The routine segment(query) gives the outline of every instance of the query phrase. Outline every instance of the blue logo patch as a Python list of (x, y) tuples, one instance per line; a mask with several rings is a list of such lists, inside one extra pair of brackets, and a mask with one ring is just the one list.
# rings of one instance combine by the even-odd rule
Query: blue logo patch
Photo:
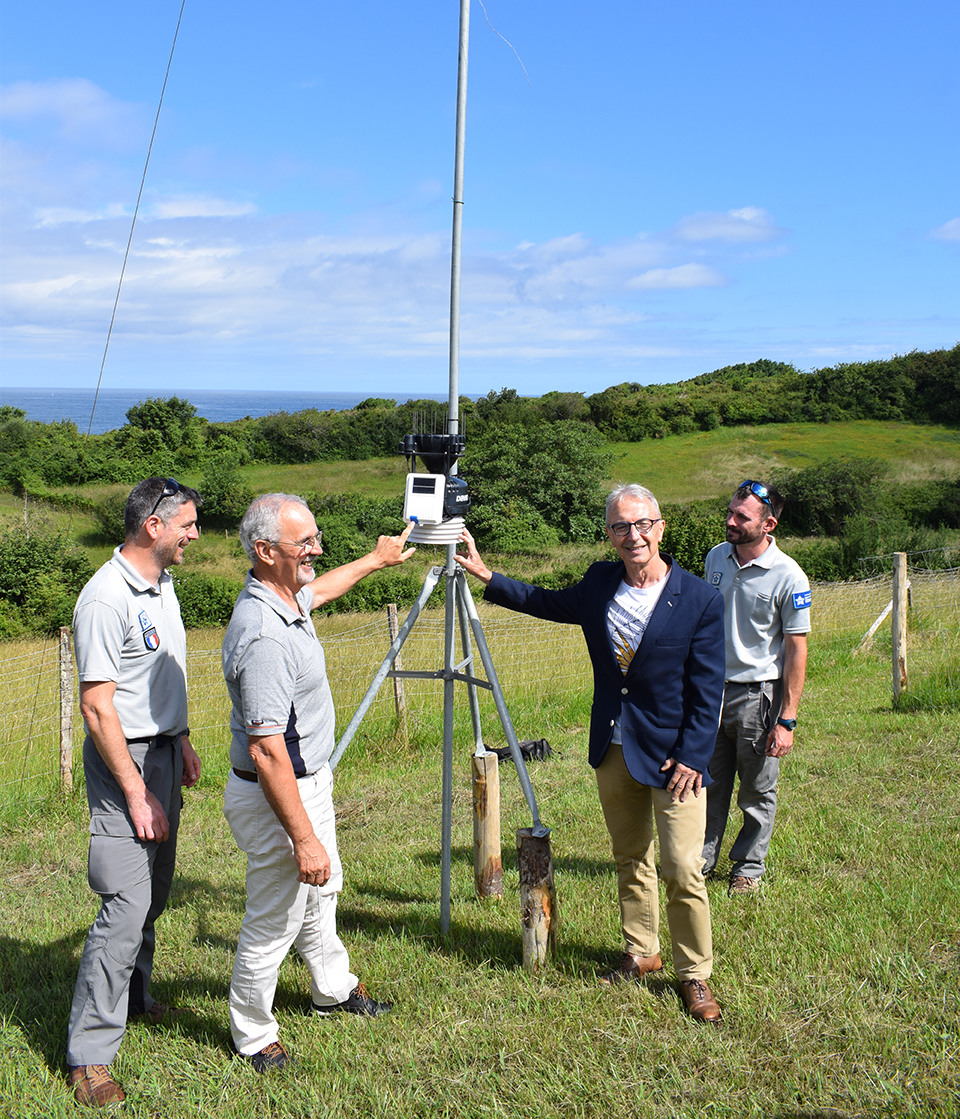
[(719, 586), (721, 582), (722, 578), (722, 572), (717, 571), (713, 573), (711, 577), (711, 584), (714, 586)]
[(145, 611), (141, 611), (138, 616), (138, 620), (142, 631), (146, 631), (152, 628), (153, 624), (147, 613)]
[(811, 605), (811, 591), (798, 592), (793, 594), (793, 604), (795, 609), (809, 608)]

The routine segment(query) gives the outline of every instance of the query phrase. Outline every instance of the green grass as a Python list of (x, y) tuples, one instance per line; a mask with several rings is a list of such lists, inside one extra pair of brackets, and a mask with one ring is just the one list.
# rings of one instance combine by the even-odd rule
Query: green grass
[(744, 477), (766, 478), (788, 469), (801, 469), (835, 456), (877, 457), (891, 463), (893, 480), (900, 483), (956, 478), (960, 472), (960, 432), (953, 428), (875, 421), (857, 421), (833, 424), (791, 424), (727, 428), (636, 443), (610, 445), (622, 456), (616, 463), (611, 481), (637, 481), (651, 489), (662, 502), (683, 502), (730, 493)]
[[(436, 682), (408, 681), (411, 745), (397, 742), (388, 687), (336, 773), (339, 833), (346, 874), (339, 922), (355, 968), (376, 995), (396, 1002), (394, 1013), (378, 1021), (309, 1019), (307, 973), (292, 956), (283, 967), (277, 999), (282, 1036), (298, 1063), (281, 1073), (258, 1077), (230, 1052), (226, 997), (243, 904), (243, 863), (219, 811), (227, 765), (222, 684), (217, 680), (217, 631), (191, 633), (192, 716), (206, 769), (200, 787), (188, 793), (174, 895), (160, 925), (155, 995), (194, 1010), (170, 1029), (139, 1024), (129, 1029), (115, 1068), (129, 1095), (131, 1116), (186, 1117), (529, 1117), (950, 1117), (960, 1111), (960, 851), (958, 847), (960, 605), (955, 577), (915, 581), (910, 653), (912, 709), (891, 710), (888, 629), (860, 656), (851, 652), (889, 596), (885, 585), (815, 588), (818, 614), (796, 748), (783, 768), (779, 813), (768, 875), (759, 897), (728, 899), (722, 882), (710, 883), (716, 962), (712, 984), (726, 1015), (722, 1029), (699, 1028), (682, 1014), (670, 969), (640, 986), (600, 991), (594, 977), (620, 947), (613, 868), (585, 749), (590, 687), (578, 631), (485, 610), (484, 626), (521, 737), (548, 737), (556, 754), (529, 767), (543, 819), (551, 828), (560, 917), (558, 958), (537, 977), (522, 972), (514, 830), (530, 823), (512, 766), (502, 767), (505, 898), (501, 904), (473, 900), (469, 721), (463, 695), (457, 702), (451, 930), (439, 932), (440, 690)], [(81, 788), (64, 800), (40, 776), (0, 788), (0, 1101), (10, 1117), (74, 1116), (63, 1073), (65, 1027), (80, 948), (97, 905), (85, 882), (86, 812)], [(348, 717), (384, 649), (383, 620), (353, 617), (320, 621), (340, 715)], [(5, 688), (11, 712), (42, 698), (34, 644), (22, 647)], [(438, 667), (442, 622), (431, 613), (405, 648), (405, 667)], [(2, 783), (21, 761), (13, 735), (5, 743)], [(485, 700), (485, 725), (494, 744), (501, 740)]]

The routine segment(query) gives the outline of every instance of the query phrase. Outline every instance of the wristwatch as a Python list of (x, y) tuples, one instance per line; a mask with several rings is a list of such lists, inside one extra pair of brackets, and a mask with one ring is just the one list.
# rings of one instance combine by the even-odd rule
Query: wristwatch
[(792, 732), (794, 731), (797, 725), (797, 719), (786, 719), (779, 716), (776, 724)]

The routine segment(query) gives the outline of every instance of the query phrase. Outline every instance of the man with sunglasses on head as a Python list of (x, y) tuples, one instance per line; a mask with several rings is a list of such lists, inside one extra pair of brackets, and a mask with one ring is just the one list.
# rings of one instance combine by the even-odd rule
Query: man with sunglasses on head
[(698, 1021), (717, 1023), (722, 1014), (707, 984), (713, 965), (710, 907), (701, 868), (709, 758), (715, 741), (723, 686), (723, 613), (720, 595), (658, 550), (665, 528), (655, 496), (642, 486), (621, 484), (607, 498), (606, 532), (620, 560), (593, 564), (579, 583), (562, 590), (546, 590), (495, 574), (483, 563), (470, 532), (462, 532), (468, 554), (456, 556), (462, 566), (486, 585), (484, 599), (533, 616), (581, 626), (593, 666), (594, 691), (589, 738), (589, 763), (596, 771), (599, 795), (616, 862), (625, 950), (614, 968), (599, 979), (603, 985), (635, 980), (662, 969), (659, 934), (659, 894), (653, 835), (657, 833), (675, 970), (686, 1010)]
[(86, 939), (69, 1019), (67, 1053), (69, 1080), (78, 1103), (104, 1107), (122, 1102), (125, 1094), (108, 1069), (118, 1051), (129, 1019), (141, 1017), (159, 1023), (177, 1011), (154, 1000), (149, 991), (155, 944), (155, 922), (165, 907), (173, 879), (182, 787), (192, 787), (200, 778), (200, 761), (188, 738), (185, 631), (168, 567), (181, 564), (185, 547), (198, 537), (197, 518), (200, 494), (174, 480), (155, 477), (140, 482), (129, 495), (125, 509), (125, 541), (84, 587), (77, 601), (73, 621), (81, 707), (87, 734), (82, 748), (90, 817), (88, 881), (103, 903)]
[(231, 700), (231, 771), (224, 795), (224, 813), (239, 848), (247, 855), (246, 906), (228, 998), (234, 1048), (260, 1072), (285, 1066), (290, 1059), (279, 1038), (273, 1003), (280, 965), (294, 944), (311, 976), (312, 1012), (322, 1016), (346, 1013), (375, 1017), (391, 1009), (391, 1004), (374, 1000), (351, 970), (347, 952), (336, 931), (336, 905), (343, 878), (336, 840), (330, 759), (334, 749), (335, 713), (321, 648), (310, 612), (340, 597), (372, 572), (404, 563), (416, 550), (405, 547), (412, 523), (398, 536), (380, 536), (376, 547), (365, 556), (317, 576), (313, 564), (322, 555), (321, 536), (309, 507), (299, 496), (277, 493), (255, 499), (240, 525), (240, 540), (253, 565), (236, 605), (223, 642), (223, 670)]
[(798, 564), (779, 549), (772, 535), (785, 503), (776, 487), (748, 479), (741, 483), (730, 502), (727, 515), (726, 542), (711, 549), (705, 560), (705, 577), (723, 596), (725, 611), (726, 678), (721, 722), (710, 767), (714, 782), (708, 791), (706, 841), (703, 849), (704, 875), (712, 876), (717, 865), (735, 781), (739, 777), (737, 800), (744, 821), (731, 849), (730, 895), (749, 895), (759, 889), (773, 830), (780, 761), (792, 749), (806, 667), (811, 597), (808, 579)]

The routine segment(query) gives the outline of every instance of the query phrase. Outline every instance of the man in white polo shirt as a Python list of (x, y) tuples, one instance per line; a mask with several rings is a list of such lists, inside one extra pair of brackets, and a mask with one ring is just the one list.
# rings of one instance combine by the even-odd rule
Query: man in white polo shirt
[(87, 733), (82, 752), (90, 817), (88, 881), (103, 902), (83, 949), (68, 1027), (67, 1059), (70, 1083), (79, 1104), (107, 1106), (123, 1102), (125, 1093), (109, 1072), (130, 1018), (145, 1017), (157, 1023), (176, 1011), (153, 1000), (149, 990), (155, 946), (155, 922), (165, 907), (173, 879), (182, 787), (192, 787), (200, 778), (200, 762), (188, 739), (185, 632), (168, 567), (181, 564), (184, 548), (197, 537), (198, 493), (174, 480), (155, 477), (140, 482), (130, 494), (125, 507), (125, 541), (84, 587), (75, 606), (73, 622), (81, 707)]
[(793, 747), (798, 707), (805, 680), (811, 597), (808, 579), (798, 564), (779, 549), (772, 535), (785, 501), (775, 487), (746, 479), (738, 488), (728, 507), (726, 541), (710, 550), (705, 561), (705, 580), (720, 591), (724, 600), (726, 663), (726, 677), (720, 726), (710, 768), (714, 783), (708, 788), (706, 836), (703, 854), (705, 876), (714, 874), (726, 825), (735, 778), (739, 778), (737, 801), (744, 821), (731, 849), (730, 895), (749, 894), (759, 887), (773, 830), (780, 761)]

